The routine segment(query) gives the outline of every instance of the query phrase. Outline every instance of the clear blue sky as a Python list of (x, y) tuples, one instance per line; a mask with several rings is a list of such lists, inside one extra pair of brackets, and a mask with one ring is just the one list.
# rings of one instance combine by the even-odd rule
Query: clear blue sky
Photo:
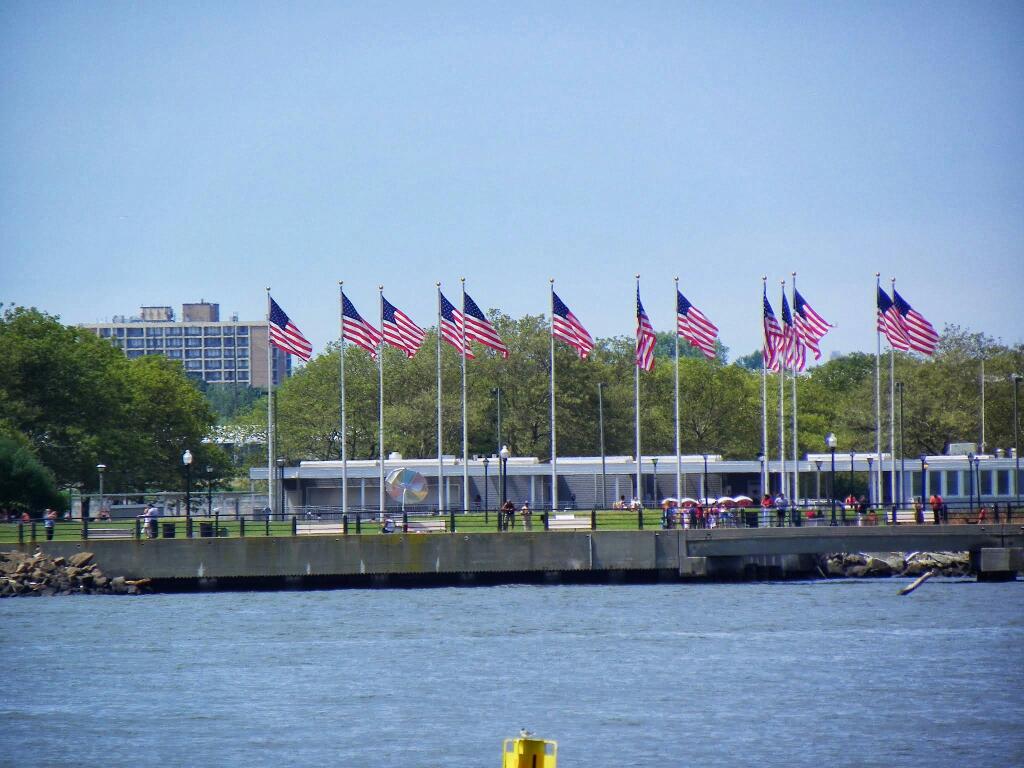
[(516, 316), (547, 311), (548, 277), (556, 277), (559, 294), (596, 336), (633, 334), (633, 274), (641, 272), (643, 300), (657, 330), (673, 329), (672, 276), (679, 275), (686, 296), (716, 322), (734, 357), (760, 347), (760, 276), (769, 275), (776, 305), (779, 280), (796, 269), (805, 298), (838, 326), (823, 344), (824, 351), (874, 350), (873, 273), (897, 277), (900, 292), (938, 327), (951, 321), (1016, 343), (1024, 339), (1024, 6), (1020, 2), (510, 3), (4, 2), (0, 12), (0, 301), (38, 306), (74, 323), (136, 313), (138, 306), (212, 300), (248, 319), (263, 318), (265, 285), (319, 349), (337, 334), (337, 280), (365, 316), (376, 316), (376, 288), (425, 326), (436, 318), (435, 280), (455, 299), (460, 274), (478, 303)]

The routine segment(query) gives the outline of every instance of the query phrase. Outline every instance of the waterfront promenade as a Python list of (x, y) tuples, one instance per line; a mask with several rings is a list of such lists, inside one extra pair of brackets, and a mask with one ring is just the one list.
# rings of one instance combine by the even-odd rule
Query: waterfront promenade
[(340, 534), (267, 536), (39, 541), (13, 545), (25, 550), (37, 547), (52, 555), (67, 557), (79, 551), (92, 551), (105, 573), (136, 579), (152, 579), (157, 588), (167, 590), (340, 586), (427, 586), (441, 584), (544, 582), (665, 581), (695, 579), (789, 578), (818, 576), (818, 555), (839, 552), (971, 552), (972, 569), (984, 580), (1011, 579), (1024, 567), (1024, 525), (991, 524), (760, 528), (551, 531), (468, 533), (402, 533), (360, 536)]

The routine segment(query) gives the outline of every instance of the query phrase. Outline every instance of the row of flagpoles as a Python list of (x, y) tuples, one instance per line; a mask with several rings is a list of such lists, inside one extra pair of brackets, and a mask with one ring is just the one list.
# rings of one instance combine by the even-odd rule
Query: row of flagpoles
[[(783, 321), (780, 326), (767, 296), (767, 277), (763, 277), (762, 456), (762, 488), (769, 489), (767, 378), (769, 371), (779, 373), (779, 491), (792, 498), (798, 495), (799, 481), (796, 373), (806, 370), (807, 353), (821, 359), (820, 342), (832, 326), (797, 292), (795, 271), (792, 275), (792, 312), (783, 279), (780, 303)], [(380, 486), (379, 509), (385, 509), (383, 377), (383, 345), (388, 344), (412, 358), (423, 345), (427, 332), (385, 298), (379, 285), (379, 329), (365, 320), (345, 294), (343, 282), (339, 282), (340, 320), (340, 415), (342, 476), (341, 509), (347, 513), (347, 436), (344, 362), (346, 341), (366, 351), (378, 365)], [(476, 341), (507, 359), (509, 351), (497, 331), (466, 291), (463, 277), (461, 311), (447, 299), (436, 282), (439, 332), (436, 337), (438, 506), (443, 513), (446, 504), (439, 479), (443, 477), (441, 352), (443, 341), (459, 351), (461, 362), (462, 405), (463, 507), (469, 510), (469, 480), (466, 388), (466, 361), (476, 357), (468, 342)], [(882, 288), (876, 272), (878, 318), (876, 329), (876, 453), (881, 467), (881, 414), (880, 381), (881, 338), (884, 334), (890, 347), (890, 448), (894, 456), (894, 351), (914, 351), (931, 356), (937, 347), (938, 336), (930, 323), (896, 292), (894, 278), (891, 299)], [(555, 378), (554, 351), (556, 339), (569, 344), (584, 361), (594, 349), (593, 337), (554, 291), (554, 279), (550, 281), (550, 359), (551, 507), (558, 509)], [(679, 339), (684, 339), (710, 359), (715, 358), (718, 328), (680, 292), (675, 277), (676, 325), (675, 344), (674, 409), (677, 498), (683, 496), (680, 443)], [(268, 287), (268, 478), (273, 478), (276, 457), (271, 346), (308, 361), (313, 350), (311, 345), (271, 296)], [(642, 457), (640, 421), (640, 372), (653, 370), (656, 336), (640, 297), (640, 275), (636, 275), (635, 420), (635, 456)], [(786, 372), (790, 372), (792, 407), (792, 477), (788, 473), (785, 440), (784, 404)], [(642, 496), (640, 460), (636, 464), (637, 496)], [(269, 507), (274, 508), (274, 483), (270, 483)], [(875, 498), (882, 499), (880, 472)], [(895, 472), (891, 497), (895, 499)]]

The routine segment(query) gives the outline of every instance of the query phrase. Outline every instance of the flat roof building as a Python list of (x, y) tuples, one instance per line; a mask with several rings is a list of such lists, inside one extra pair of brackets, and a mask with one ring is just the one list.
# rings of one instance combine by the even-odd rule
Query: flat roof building
[[(173, 308), (165, 306), (145, 306), (140, 308), (140, 315), (131, 317), (116, 316), (109, 322), (79, 325), (109, 340), (131, 359), (147, 355), (160, 355), (181, 362), (188, 377), (214, 384), (242, 384), (267, 390), (269, 380), (267, 368), (267, 321), (241, 321), (235, 314), (230, 320), (220, 321), (218, 303), (201, 302), (182, 305), (182, 321), (175, 322)], [(272, 348), (274, 384), (278, 384), (291, 373), (291, 358), (280, 350)]]

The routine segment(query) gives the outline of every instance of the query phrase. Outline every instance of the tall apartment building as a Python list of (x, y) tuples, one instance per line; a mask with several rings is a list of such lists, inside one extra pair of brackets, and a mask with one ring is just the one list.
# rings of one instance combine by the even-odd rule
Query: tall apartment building
[[(129, 359), (154, 354), (180, 361), (189, 377), (212, 383), (237, 383), (263, 389), (268, 388), (266, 321), (240, 321), (235, 315), (228, 322), (219, 319), (219, 304), (202, 302), (182, 305), (182, 321), (176, 321), (171, 306), (141, 306), (139, 315), (133, 317), (115, 316), (111, 322), (79, 325), (107, 339), (123, 350)], [(275, 386), (292, 373), (290, 356), (272, 347), (273, 372)]]

